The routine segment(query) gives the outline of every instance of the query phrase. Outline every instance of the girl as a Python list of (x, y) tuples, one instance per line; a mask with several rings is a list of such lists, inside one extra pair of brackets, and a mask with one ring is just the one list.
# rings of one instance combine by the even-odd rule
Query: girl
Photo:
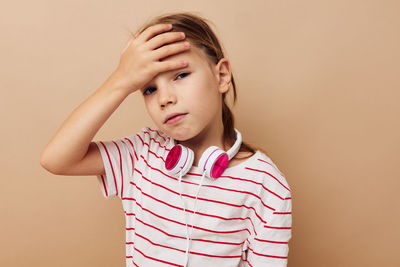
[[(60, 175), (96, 175), (104, 197), (118, 196), (122, 200), (126, 221), (126, 266), (287, 266), (288, 244), (291, 237), (291, 191), (286, 179), (269, 157), (265, 153), (242, 142), (241, 134), (234, 126), (233, 116), (224, 99), (232, 84), (235, 101), (236, 89), (229, 61), (224, 56), (219, 41), (204, 19), (191, 13), (179, 13), (157, 17), (148, 23), (131, 38), (122, 52), (119, 65), (102, 86), (73, 111), (43, 151), (41, 157), (41, 165), (52, 173)], [(91, 141), (99, 129), (127, 96), (137, 91), (142, 94), (148, 113), (158, 128), (145, 127), (136, 134), (112, 141)]]

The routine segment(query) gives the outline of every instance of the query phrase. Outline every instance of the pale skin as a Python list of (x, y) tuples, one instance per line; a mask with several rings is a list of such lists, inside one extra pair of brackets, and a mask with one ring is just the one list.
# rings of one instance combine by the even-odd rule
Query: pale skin
[[(231, 68), (228, 60), (224, 58), (216, 64), (209, 62), (204, 52), (196, 46), (192, 46), (189, 50), (171, 56), (167, 59), (185, 59), (189, 64), (182, 69), (161, 73), (149, 82), (141, 91), (143, 95), (146, 107), (149, 114), (159, 129), (175, 139), (179, 143), (189, 148), (194, 151), (194, 165), (197, 166), (200, 158), (204, 151), (210, 146), (218, 146), (226, 151), (231, 147), (223, 143), (222, 101), (222, 94), (228, 91), (231, 81)], [(184, 119), (173, 125), (169, 125), (164, 123), (166, 116), (172, 113), (187, 113)], [(236, 160), (231, 161), (231, 165), (240, 162), (237, 156)]]
[[(214, 79), (208, 81), (208, 92), (213, 92), (210, 100), (214, 101), (229, 88), (231, 75), (229, 61), (224, 59), (207, 72), (197, 53), (186, 53), (192, 48), (184, 46), (184, 36), (179, 32), (171, 32), (166, 24), (158, 24), (150, 27), (132, 37), (122, 51), (118, 67), (99, 88), (75, 109), (64, 122), (42, 152), (40, 160), (40, 164), (51, 173), (61, 175), (97, 175), (104, 174), (104, 167), (100, 153), (92, 139), (105, 122), (125, 99), (132, 93), (138, 91), (142, 92), (150, 82), (157, 88), (154, 94), (144, 96), (146, 107), (150, 115), (158, 127), (175, 138), (182, 144), (191, 148), (195, 154), (195, 161), (193, 165), (197, 166), (199, 157), (208, 146), (215, 145), (225, 149), (229, 149), (222, 141), (222, 121), (214, 118), (222, 118), (220, 105), (211, 105), (215, 108), (209, 109), (208, 115), (198, 121), (199, 115), (206, 111), (202, 105), (195, 105), (194, 98), (199, 96), (200, 90), (191, 95), (184, 93), (183, 86), (184, 79), (180, 80), (181, 84), (173, 83), (175, 77), (171, 78), (171, 73), (179, 72), (183, 67), (188, 67), (192, 72), (187, 78), (193, 79), (200, 73)], [(188, 112), (186, 118), (173, 127), (163, 125), (164, 116), (172, 112)], [(242, 156), (240, 152), (229, 164), (228, 167), (240, 163)], [(185, 88), (198, 89), (193, 82), (187, 83)], [(197, 122), (189, 128), (189, 123)], [(183, 64), (182, 59), (189, 61)]]

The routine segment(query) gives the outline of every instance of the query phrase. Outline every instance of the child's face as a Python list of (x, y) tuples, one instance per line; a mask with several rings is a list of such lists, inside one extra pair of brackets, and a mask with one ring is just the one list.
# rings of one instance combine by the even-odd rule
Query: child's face
[[(142, 89), (143, 96), (147, 110), (152, 119), (159, 129), (170, 136), (179, 141), (184, 141), (192, 138), (196, 136), (206, 128), (216, 134), (223, 129), (222, 122), (222, 94), (228, 89), (218, 85), (218, 70), (217, 65), (213, 64), (211, 68), (203, 51), (193, 45), (192, 44), (190, 49), (182, 53), (176, 54), (171, 56), (166, 59), (178, 60), (185, 59), (188, 63), (187, 67), (166, 72), (160, 73)], [(167, 116), (174, 113), (183, 113), (179, 121), (166, 123)]]

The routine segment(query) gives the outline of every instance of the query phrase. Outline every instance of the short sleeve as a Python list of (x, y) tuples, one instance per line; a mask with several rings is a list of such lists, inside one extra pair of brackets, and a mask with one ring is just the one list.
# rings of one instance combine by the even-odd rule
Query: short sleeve
[(117, 196), (122, 199), (124, 195), (124, 188), (128, 187), (133, 174), (135, 164), (139, 159), (140, 152), (143, 147), (143, 140), (141, 136), (142, 131), (139, 133), (119, 139), (111, 141), (99, 141), (95, 142), (100, 151), (104, 166), (105, 171), (105, 175), (97, 175), (97, 178), (104, 197), (109, 198), (115, 196)]
[(260, 224), (256, 232), (258, 232), (249, 238), (247, 257), (248, 266), (259, 267), (257, 266), (270, 267), (280, 267), (287, 266), (289, 247), (289, 240), (291, 239), (292, 217), (292, 205), (290, 191), (281, 201), (280, 205), (273, 213), (265, 224)]

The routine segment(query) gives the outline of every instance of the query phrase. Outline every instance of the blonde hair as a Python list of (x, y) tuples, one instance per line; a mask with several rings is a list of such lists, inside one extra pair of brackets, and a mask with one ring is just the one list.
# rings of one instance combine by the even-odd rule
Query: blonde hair
[[(168, 13), (155, 17), (148, 22), (141, 26), (138, 32), (142, 32), (147, 28), (153, 25), (160, 24), (169, 23), (173, 25), (172, 31), (179, 32), (184, 32), (186, 37), (185, 40), (189, 41), (193, 45), (204, 51), (209, 63), (217, 64), (224, 56), (223, 50), (217, 37), (208, 24), (210, 21), (195, 14), (190, 12), (181, 12), (179, 13)], [(222, 98), (222, 118), (224, 129), (223, 133), (224, 141), (225, 142), (232, 146), (236, 139), (236, 134), (234, 130), (234, 117), (230, 109), (226, 103), (226, 93), (223, 93)], [(239, 152), (250, 152), (254, 154), (256, 150), (260, 150), (265, 153), (262, 149), (254, 147), (244, 142), (242, 142)], [(237, 98), (236, 86), (234, 78), (232, 73), (231, 82), (233, 89), (233, 103), (235, 103)]]

